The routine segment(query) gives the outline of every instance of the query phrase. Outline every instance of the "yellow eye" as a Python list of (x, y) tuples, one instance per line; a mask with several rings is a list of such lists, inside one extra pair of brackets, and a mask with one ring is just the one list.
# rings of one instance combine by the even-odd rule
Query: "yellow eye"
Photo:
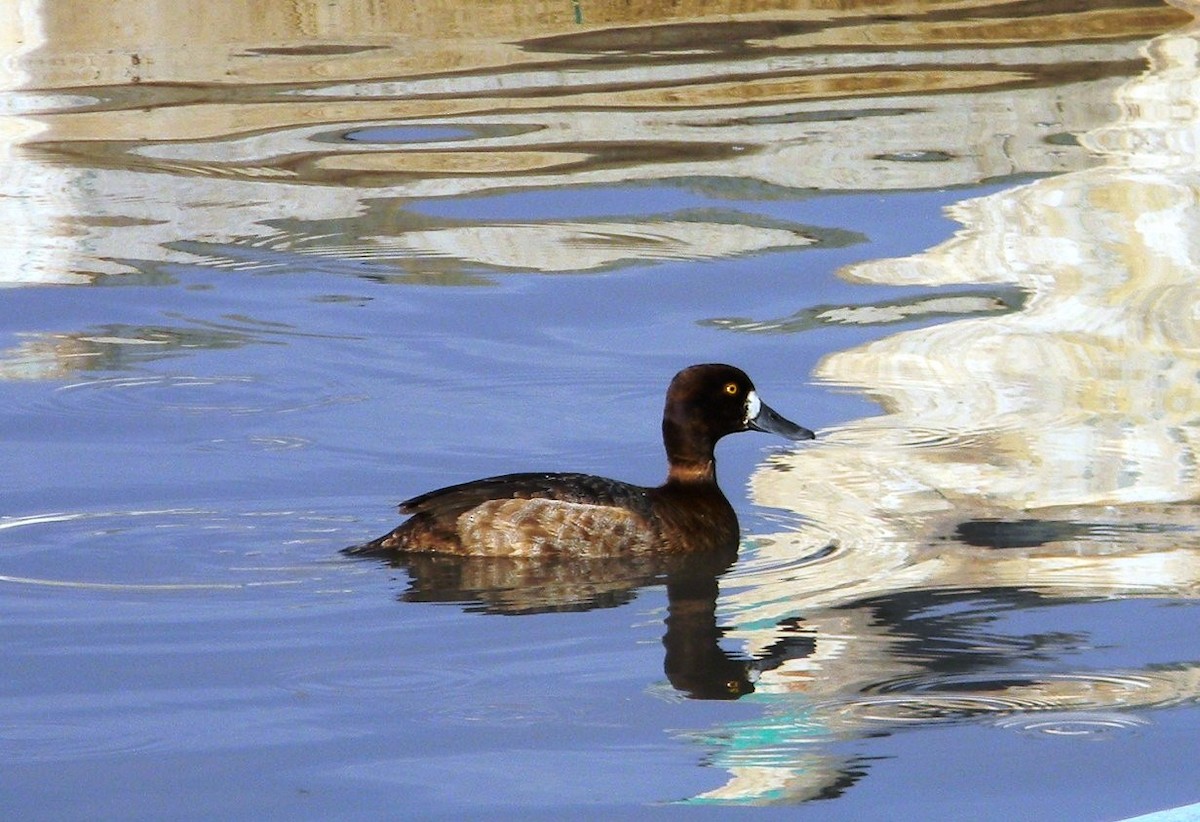
[(735, 395), (739, 392), (739, 388), (737, 383), (732, 382), (725, 384), (724, 389), (725, 393), (729, 395)]

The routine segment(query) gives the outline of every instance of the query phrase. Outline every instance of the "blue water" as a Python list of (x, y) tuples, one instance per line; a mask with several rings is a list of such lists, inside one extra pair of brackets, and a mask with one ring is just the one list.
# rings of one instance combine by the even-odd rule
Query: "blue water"
[[(1109, 183), (1099, 155), (1052, 168), (1063, 139), (1033, 140), (1046, 153), (1003, 174), (931, 176), (929, 185), (884, 185), (884, 170), (957, 159), (922, 143), (853, 147), (881, 168), (879, 188), (798, 186), (631, 164), (625, 179), (509, 180), (438, 196), (390, 191), (420, 177), (304, 181), (315, 190), (361, 188), (344, 214), (230, 198), (219, 230), (191, 185), (207, 167), (134, 169), (133, 204), (189, 203), (165, 224), (145, 220), (146, 246), (120, 257), (81, 195), (68, 259), (93, 263), (87, 285), (29, 284), (0, 291), (0, 469), (0, 816), (15, 819), (715, 818), (742, 812), (792, 819), (1115, 819), (1196, 801), (1197, 676), (1194, 479), (1188, 385), (1172, 381), (1196, 350), (1170, 311), (1192, 298), (1178, 241), (1193, 217), (1194, 162)], [(457, 562), (402, 566), (344, 558), (338, 550), (393, 528), (399, 499), (471, 478), (523, 470), (575, 470), (653, 485), (665, 473), (659, 427), (664, 386), (679, 367), (712, 360), (743, 366), (771, 407), (822, 435), (803, 447), (751, 433), (721, 442), (718, 472), (746, 536), (737, 563), (691, 578), (657, 559), (533, 568)], [(364, 117), (302, 138), (328, 152), (487, 143), (530, 132), (486, 115), (443, 123)], [(1107, 259), (1155, 259), (1111, 305), (1080, 292), (1037, 291), (1005, 267), (1077, 286), (1111, 275), (1083, 252)], [(960, 277), (937, 287), (847, 276), (848, 270), (944, 248), (959, 249), (945, 266)], [(684, 254), (667, 235), (697, 222), (714, 235), (750, 226), (801, 240), (718, 253), (697, 242)], [(473, 259), (469, 228), (515, 228), (509, 259), (579, 260), (578, 268), (504, 265), (485, 255), (510, 235), (484, 234)], [(988, 333), (930, 354), (921, 335), (990, 322)], [(1050, 255), (1023, 223), (1065, 225)], [(1001, 204), (970, 226), (956, 206), (979, 197)], [(893, 316), (883, 309), (968, 297), (962, 306)], [(59, 162), (103, 181), (106, 163), (82, 156)], [(1042, 425), (1085, 416), (1084, 421), (1041, 444)], [(1144, 223), (1151, 252), (1111, 228)], [(858, 382), (836, 376), (845, 356), (861, 356)], [(773, 109), (742, 118), (751, 125), (791, 122)], [(411, 237), (464, 228), (456, 244)], [(551, 247), (566, 225), (557, 257), (517, 254)], [(1004, 108), (967, 94), (985, 117)], [(1077, 488), (1067, 503), (1035, 497)], [(628, 253), (590, 258), (605, 242)], [(980, 349), (1000, 350), (991, 372)], [(1146, 414), (1138, 398), (1162, 391)]]
[[(662, 680), (663, 589), (654, 583), (634, 590), (627, 604), (579, 613), (509, 616), (470, 613), (471, 607), (396, 602), (406, 586), (402, 573), (340, 559), (336, 549), (392, 527), (395, 500), (444, 483), (510, 470), (566, 467), (653, 483), (662, 473), (657, 417), (665, 377), (687, 361), (726, 360), (746, 366), (774, 407), (819, 429), (877, 411), (860, 395), (830, 390), (805, 379), (824, 352), (862, 344), (897, 329), (847, 326), (779, 336), (732, 335), (697, 322), (724, 313), (781, 316), (815, 304), (893, 299), (912, 290), (847, 285), (832, 274), (846, 261), (913, 252), (950, 234), (940, 208), (972, 191), (828, 197), (863, 241), (847, 248), (782, 253), (734, 263), (670, 263), (578, 278), (490, 274), (490, 287), (393, 286), (304, 266), (269, 275), (172, 265), (168, 281), (88, 289), (26, 288), (5, 294), (5, 345), (32, 331), (71, 330), (134, 339), (197, 339), (195, 346), (111, 344), (101, 367), (67, 379), (6, 384), (2, 424), (6, 536), (3, 620), (7, 627), (3, 793), (8, 812), (23, 818), (367, 817), (400, 813), (435, 817), (658, 813), (715, 785), (705, 761), (723, 746), (692, 742), (691, 733), (759, 720), (764, 704), (681, 701)], [(968, 723), (819, 746), (860, 775), (838, 800), (806, 806), (815, 818), (863, 818), (885, 805), (898, 814), (1012, 818), (1067, 801), (1081, 819), (1187, 795), (1195, 711), (1175, 709), (1106, 743), (1041, 740)], [(1186, 657), (1195, 604), (1132, 603), (1133, 617), (1104, 604), (1009, 612), (1008, 625), (987, 628), (1018, 637), (1077, 630), (1104, 664)], [(748, 434), (721, 445), (721, 478), (746, 524), (757, 521), (743, 480), (776, 442)], [(1161, 765), (1129, 795), (1117, 789), (1081, 807), (1099, 771), (1110, 786), (1152, 753)], [(1179, 620), (1153, 654), (1136, 636), (1091, 637), (1152, 618)], [(807, 222), (823, 213), (808, 199), (773, 216)], [(607, 191), (604, 211), (619, 211), (618, 194)]]

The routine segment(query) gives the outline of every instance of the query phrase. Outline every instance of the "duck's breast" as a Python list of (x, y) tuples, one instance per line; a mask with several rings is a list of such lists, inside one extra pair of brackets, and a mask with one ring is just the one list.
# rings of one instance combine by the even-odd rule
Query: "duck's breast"
[(651, 504), (657, 529), (660, 550), (685, 553), (735, 550), (739, 540), (740, 527), (734, 510), (715, 483), (679, 484), (671, 482), (651, 491)]

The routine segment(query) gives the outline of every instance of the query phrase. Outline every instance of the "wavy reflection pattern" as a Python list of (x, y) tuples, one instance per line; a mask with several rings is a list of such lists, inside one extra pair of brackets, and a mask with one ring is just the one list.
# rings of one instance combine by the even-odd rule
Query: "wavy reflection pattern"
[(672, 214), (607, 214), (598, 220), (440, 220), (411, 212), (410, 200), (506, 191), (665, 181), (700, 184), (717, 195), (792, 189), (857, 190), (939, 187), (1011, 175), (1079, 170), (1092, 161), (1071, 136), (1104, 123), (1113, 89), (1138, 66), (1140, 42), (1182, 22), (1182, 14), (1153, 0), (1119, 0), (1099, 8), (1019, 10), (994, 0), (930, 5), (913, 0), (805, 8), (774, 0), (702, 4), (683, 13), (670, 4), (497, 2), (468, 8), (458, 1), (339, 4), (236, 0), (183, 20), (161, 2), (123, 1), (91, 6), (51, 1), (20, 5), (0, 37), (14, 55), (0, 70), (0, 161), (0, 285), (89, 282), (99, 276), (144, 271), (164, 262), (194, 262), (194, 245), (221, 250), (208, 263), (243, 266), (270, 253), (302, 253), (321, 260), (374, 260), (423, 282), (461, 282), (480, 266), (541, 272), (597, 270), (638, 261), (740, 255), (810, 243), (804, 228)]
[(1016, 284), (1029, 295), (1021, 311), (907, 331), (827, 358), (818, 369), (822, 380), (871, 392), (888, 413), (839, 427), (818, 447), (775, 457), (751, 481), (758, 503), (800, 511), (815, 524), (800, 532), (767, 535), (725, 584), (724, 616), (763, 669), (754, 696), (764, 700), (763, 720), (705, 734), (729, 780), (699, 801), (766, 803), (829, 795), (861, 776), (864, 765), (825, 752), (827, 742), (934, 722), (973, 719), (1027, 732), (1064, 735), (1127, 733), (1143, 722), (1138, 709), (1192, 702), (1200, 696), (1200, 667), (1194, 659), (1115, 670), (1071, 670), (1065, 658), (1090, 644), (1085, 634), (1006, 633), (993, 626), (1006, 609), (1103, 600), (1111, 607), (1145, 598), (1194, 601), (1200, 593), (1200, 479), (1197, 475), (1200, 341), (1197, 319), (1200, 222), (1199, 26), (1191, 25), (1148, 44), (1149, 71), (1118, 90), (1119, 118), (1083, 139), (1104, 164), (961, 204), (953, 212), (964, 227), (954, 239), (915, 257), (860, 264), (846, 274), (862, 282), (936, 286), (977, 282)]

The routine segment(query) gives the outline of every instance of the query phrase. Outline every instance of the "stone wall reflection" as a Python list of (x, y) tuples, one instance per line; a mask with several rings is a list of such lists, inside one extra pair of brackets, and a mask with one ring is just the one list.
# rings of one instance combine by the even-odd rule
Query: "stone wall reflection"
[(757, 503), (799, 511), (811, 523), (798, 531), (760, 536), (749, 560), (725, 584), (724, 614), (763, 671), (756, 693), (768, 695), (763, 722), (725, 729), (718, 757), (730, 780), (701, 799), (746, 802), (796, 801), (836, 790), (863, 767), (824, 753), (832, 740), (946, 720), (978, 721), (1113, 730), (1142, 721), (1135, 710), (1200, 699), (1200, 669), (1192, 658), (1112, 671), (1073, 671), (1070, 651), (1089, 641), (988, 628), (1007, 609), (1144, 598), (1195, 599), (1200, 593), (1200, 480), (1197, 476), (1200, 340), (1197, 322), (1200, 219), (1200, 165), (1197, 161), (1200, 29), (1194, 26), (1156, 39), (1148, 47), (1151, 70), (1118, 90), (1119, 119), (1084, 138), (1104, 164), (961, 204), (953, 212), (964, 227), (954, 239), (915, 257), (873, 262), (846, 272), (862, 282), (935, 286), (969, 283), (1011, 283), (1028, 293), (1022, 311), (908, 331), (825, 359), (819, 378), (870, 393), (887, 413), (841, 426), (816, 447), (772, 459), (751, 481)]
[[(151, 263), (194, 261), (178, 243), (342, 257), (435, 254), (455, 262), (447, 277), (460, 279), (474, 267), (502, 266), (545, 272), (577, 271), (576, 244), (561, 241), (574, 228), (551, 221), (440, 223), (426, 219), (417, 231), (406, 209), (412, 199), (497, 191), (649, 181), (696, 181), (737, 190), (941, 187), (1003, 176), (1080, 169), (1092, 162), (1073, 136), (1109, 120), (1112, 90), (1142, 66), (1138, 48), (1146, 38), (1181, 23), (1182, 14), (1153, 0), (1132, 0), (1059, 14), (979, 0), (947, 8), (911, 1), (805, 9), (767, 0), (747, 4), (493, 3), (465, 14), (459, 2), (344, 4), (240, 2), (219, 5), (185, 20), (164, 2), (80, 4), (47, 0), (18, 4), (0, 35), (13, 57), (0, 67), (0, 164), (0, 284), (86, 282)], [(587, 270), (658, 258), (648, 238), (665, 237), (673, 255), (737, 255), (781, 247), (779, 238), (752, 225), (679, 226), (674, 215), (611, 215), (604, 242), (590, 245)], [(315, 230), (298, 236), (277, 222), (284, 217)], [(541, 244), (542, 255), (502, 253)], [(408, 218), (374, 223), (380, 212)]]

